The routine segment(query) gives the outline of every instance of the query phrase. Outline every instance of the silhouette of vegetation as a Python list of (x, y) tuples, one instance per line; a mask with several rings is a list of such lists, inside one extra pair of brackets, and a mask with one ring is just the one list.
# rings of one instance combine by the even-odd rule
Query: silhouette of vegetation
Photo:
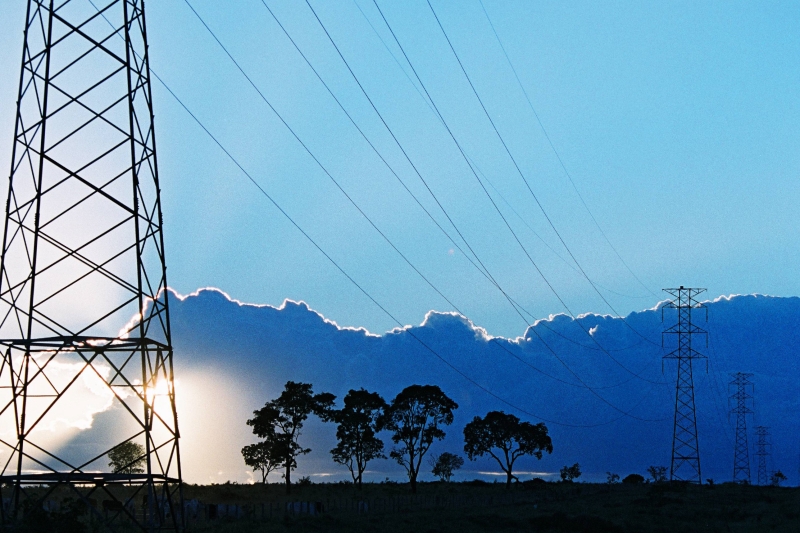
[(81, 522), (81, 517), (86, 514), (86, 508), (83, 502), (69, 498), (62, 502), (59, 511), (46, 511), (38, 501), (34, 500), (25, 501), (22, 505), (22, 519), (13, 530), (18, 533), (84, 533), (88, 528)]
[[(370, 483), (367, 476), (360, 492), (350, 483), (316, 483), (306, 486), (294, 485), (292, 496), (283, 495), (283, 487), (275, 485), (228, 484), (209, 486), (186, 485), (186, 498), (209, 502), (239, 503), (246, 514), (242, 517), (209, 519), (202, 512), (188, 524), (189, 531), (200, 533), (266, 533), (313, 532), (340, 533), (371, 532), (389, 533), (426, 532), (456, 533), (503, 532), (591, 533), (609, 531), (624, 533), (662, 533), (708, 531), (747, 533), (796, 533), (800, 513), (797, 506), (800, 488), (748, 486), (732, 483), (719, 483), (713, 487), (687, 483), (638, 484), (572, 483), (547, 483), (541, 480), (514, 483), (509, 491), (503, 484), (477, 481), (443, 483), (419, 481), (417, 495), (408, 494), (408, 483)], [(314, 516), (297, 514), (286, 517), (287, 502), (322, 502), (323, 510)], [(426, 464), (435, 449), (425, 458)]]
[(254, 417), (246, 422), (253, 428), (253, 433), (264, 439), (274, 439), (276, 454), (279, 458), (279, 466), (285, 469), (284, 477), (287, 495), (291, 490), (291, 471), (297, 467), (297, 457), (309, 453), (311, 449), (301, 447), (298, 443), (305, 420), (313, 414), (325, 421), (332, 421), (335, 396), (329, 393), (314, 394), (311, 384), (288, 381), (285, 385), (285, 389), (277, 399), (267, 402), (264, 407), (254, 412)]
[(351, 474), (354, 483), (361, 490), (363, 473), (369, 460), (386, 457), (383, 453), (384, 443), (376, 436), (377, 430), (377, 423), (387, 406), (385, 400), (377, 393), (371, 393), (363, 389), (357, 390), (350, 390), (344, 399), (344, 408), (333, 413), (333, 419), (338, 423), (337, 432), (338, 445), (330, 451), (335, 462), (347, 467)]
[(663, 466), (649, 466), (647, 471), (651, 478), (654, 483), (661, 483), (667, 481), (667, 467)]
[(267, 483), (268, 476), (271, 472), (276, 470), (281, 466), (284, 455), (280, 440), (274, 432), (268, 434), (262, 442), (246, 446), (241, 451), (246, 465), (261, 473), (262, 483)]
[(145, 462), (145, 448), (140, 444), (130, 441), (126, 441), (116, 447), (108, 453), (109, 462), (108, 466), (111, 467), (113, 473), (132, 474), (143, 473)]
[(579, 463), (575, 463), (574, 465), (570, 466), (564, 466), (560, 471), (560, 476), (563, 482), (567, 482), (570, 483), (581, 476), (582, 474)]
[(633, 473), (625, 477), (622, 481), (622, 483), (627, 484), (640, 484), (644, 483), (644, 477), (639, 474)]
[(609, 484), (616, 484), (620, 483), (620, 477), (618, 474), (610, 472), (606, 472), (607, 476), (607, 479), (606, 483)]
[(770, 481), (771, 486), (780, 486), (782, 482), (786, 481), (787, 477), (779, 470), (772, 474)]
[(447, 452), (437, 455), (431, 456), (429, 463), (432, 468), (432, 473), (442, 481), (446, 482), (450, 482), (454, 471), (460, 469), (464, 463), (464, 459), (457, 455)]
[(506, 474), (506, 487), (510, 488), (513, 477), (513, 466), (517, 459), (525, 455), (531, 455), (540, 460), (544, 451), (552, 454), (553, 447), (547, 428), (543, 423), (534, 424), (523, 422), (516, 416), (499, 411), (491, 411), (483, 418), (476, 416), (464, 429), (465, 444), (464, 449), (469, 459), (474, 460), (480, 456), (489, 455), (494, 458)]
[(434, 441), (444, 439), (445, 433), (441, 427), (453, 423), (453, 410), (458, 409), (458, 404), (446, 395), (437, 385), (410, 385), (398, 394), (380, 417), (378, 427), (393, 432), (391, 439), (397, 446), (390, 452), (390, 456), (406, 469), (413, 494), (417, 492), (417, 479), (422, 460)]

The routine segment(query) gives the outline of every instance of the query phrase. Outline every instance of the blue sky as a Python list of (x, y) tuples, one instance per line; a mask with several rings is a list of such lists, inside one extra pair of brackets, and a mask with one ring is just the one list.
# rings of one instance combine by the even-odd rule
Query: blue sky
[[(800, 6), (793, 3), (559, 3), (483, 1), (553, 144), (589, 208), (621, 256), (654, 296), (634, 279), (600, 234), (553, 153), (500, 49), (478, 1), (438, 2), (432, 4), (512, 154), (564, 241), (613, 308), (622, 314), (654, 305), (663, 286), (708, 286), (709, 295), (743, 293), (797, 295), (800, 146)], [(538, 317), (565, 311), (548, 282), (573, 312), (612, 312), (581, 275), (567, 265), (569, 257), (494, 134), (425, 1), (379, 3), (425, 85), (467, 154), (491, 181), (489, 191), (548, 281), (541, 278), (495, 211), (446, 132), (407, 76), (414, 77), (371, 1), (316, 2), (312, 5), (407, 153), (474, 250), (507, 293)], [(170, 285), (182, 293), (213, 285), (244, 301), (278, 304), (285, 298), (304, 300), (339, 323), (383, 331), (396, 325), (351, 285), (246, 179), (158, 82), (153, 82)], [(332, 257), (403, 323), (419, 323), (429, 309), (453, 309), (419, 277), (361, 216), (275, 116), (182, 1), (147, 3), (152, 67), (252, 175)], [(423, 274), (467, 316), (496, 335), (518, 335), (525, 325), (503, 297), (440, 232), (365, 143), (259, 1), (190, 1), (264, 94), (349, 195)], [(266, 2), (371, 141), (442, 226), (455, 233), (368, 104), (305, 2)], [(25, 2), (0, 2), (0, 168), (8, 170)], [(369, 20), (389, 47), (391, 55), (369, 24)]]

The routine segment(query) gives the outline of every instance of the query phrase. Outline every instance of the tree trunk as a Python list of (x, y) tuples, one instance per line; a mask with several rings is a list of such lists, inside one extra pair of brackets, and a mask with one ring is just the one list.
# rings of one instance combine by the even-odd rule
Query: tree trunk
[(287, 463), (285, 476), (286, 486), (286, 493), (290, 495), (291, 489), (291, 470), (290, 463)]
[(417, 490), (417, 473), (415, 472), (411, 472), (410, 479), (411, 490), (413, 494), (416, 494)]
[(506, 489), (510, 489), (512, 480), (512, 473), (510, 469), (509, 470), (507, 473)]

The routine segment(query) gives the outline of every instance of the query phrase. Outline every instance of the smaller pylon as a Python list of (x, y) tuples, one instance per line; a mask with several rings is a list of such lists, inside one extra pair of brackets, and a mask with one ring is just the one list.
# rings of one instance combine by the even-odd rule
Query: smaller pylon
[(756, 426), (756, 434), (758, 439), (756, 443), (756, 452), (755, 454), (758, 458), (758, 471), (757, 475), (758, 485), (769, 485), (769, 478), (767, 468), (767, 458), (770, 454), (771, 443), (769, 441), (769, 428), (764, 426)]
[(738, 372), (730, 375), (734, 378), (728, 386), (736, 386), (736, 391), (728, 398), (735, 401), (735, 407), (729, 412), (736, 415), (736, 438), (734, 454), (733, 481), (739, 483), (751, 484), (751, 478), (748, 441), (747, 437), (746, 416), (754, 413), (748, 406), (748, 402), (753, 400), (753, 396), (747, 392), (748, 385), (752, 391), (753, 385), (749, 380), (753, 374)]

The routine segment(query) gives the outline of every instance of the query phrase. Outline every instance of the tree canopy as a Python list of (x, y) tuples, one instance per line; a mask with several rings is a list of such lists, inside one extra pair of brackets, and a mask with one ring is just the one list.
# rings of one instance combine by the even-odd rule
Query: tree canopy
[(282, 444), (282, 439), (274, 432), (264, 440), (258, 443), (246, 446), (241, 450), (245, 463), (255, 471), (259, 471), (262, 477), (261, 482), (266, 484), (268, 475), (282, 465), (285, 454)]
[(291, 489), (291, 472), (297, 465), (297, 457), (309, 453), (312, 449), (300, 447), (299, 438), (305, 422), (312, 413), (325, 421), (330, 421), (333, 416), (334, 395), (329, 393), (314, 394), (311, 384), (288, 381), (285, 385), (285, 389), (277, 399), (269, 401), (261, 409), (254, 411), (254, 417), (246, 422), (253, 428), (253, 434), (266, 440), (274, 439), (280, 466), (286, 470), (284, 475), (287, 494)]
[(338, 423), (337, 432), (338, 445), (330, 451), (335, 462), (346, 466), (350, 471), (353, 481), (360, 489), (362, 485), (362, 476), (368, 462), (373, 459), (385, 457), (383, 453), (384, 444), (377, 436), (377, 422), (387, 406), (385, 401), (378, 393), (370, 392), (363, 389), (357, 390), (350, 390), (344, 398), (344, 408), (333, 413), (333, 420)]
[(135, 474), (144, 472), (145, 458), (145, 448), (139, 444), (131, 441), (127, 441), (113, 448), (108, 454), (109, 464), (113, 473)]
[(449, 482), (455, 470), (461, 469), (465, 461), (459, 456), (449, 452), (445, 452), (437, 456), (432, 456), (430, 463), (432, 467), (432, 472), (434, 476), (438, 477), (440, 481)]
[(532, 424), (528, 422), (521, 422), (518, 417), (499, 411), (491, 411), (483, 418), (477, 416), (465, 426), (464, 431), (465, 443), (464, 450), (470, 460), (474, 460), (480, 456), (488, 455), (495, 459), (507, 476), (506, 484), (509, 488), (513, 477), (513, 465), (520, 456), (531, 455), (541, 460), (543, 452), (552, 453), (553, 448), (551, 439), (544, 423)]
[(445, 433), (442, 427), (453, 423), (453, 411), (458, 408), (458, 404), (446, 395), (437, 385), (412, 385), (402, 390), (392, 401), (379, 420), (379, 428), (393, 432), (391, 439), (395, 445), (389, 455), (406, 469), (412, 492), (416, 492), (418, 475), (422, 460), (434, 441), (444, 439)]

